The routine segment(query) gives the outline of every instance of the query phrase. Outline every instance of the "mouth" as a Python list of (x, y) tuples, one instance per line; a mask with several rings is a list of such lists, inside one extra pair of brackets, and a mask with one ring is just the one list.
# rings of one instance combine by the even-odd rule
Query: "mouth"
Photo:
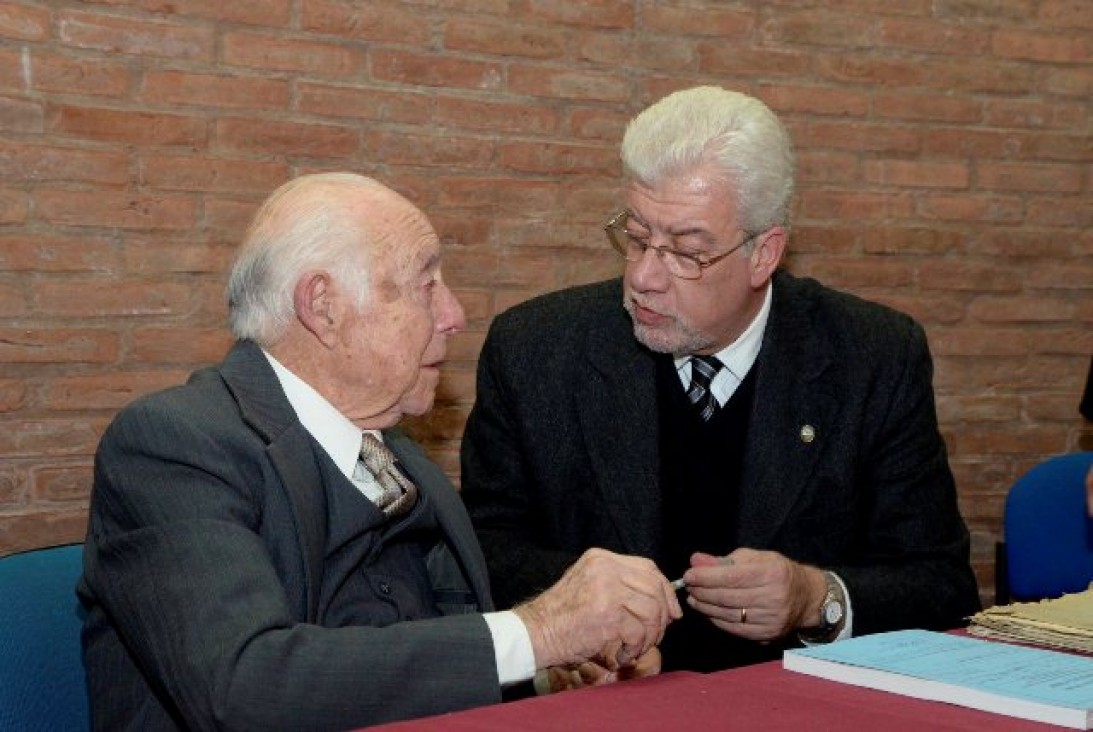
[(637, 300), (632, 298), (630, 302), (631, 306), (629, 309), (631, 314), (635, 321), (644, 326), (657, 326), (672, 321), (671, 316), (666, 315), (641, 304)]

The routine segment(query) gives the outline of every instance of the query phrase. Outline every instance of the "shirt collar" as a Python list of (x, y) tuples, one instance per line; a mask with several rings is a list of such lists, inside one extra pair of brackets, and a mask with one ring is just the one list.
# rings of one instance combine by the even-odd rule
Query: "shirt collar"
[(263, 349), (289, 402), (303, 426), (321, 446), (342, 473), (351, 480), (360, 452), (362, 431), (340, 412), (316, 390), (282, 364), (268, 352)]
[[(753, 320), (737, 339), (713, 355), (741, 382), (757, 359), (770, 312), (772, 300), (772, 285), (768, 282), (763, 304)], [(688, 366), (691, 355), (674, 358), (675, 367), (680, 371)]]

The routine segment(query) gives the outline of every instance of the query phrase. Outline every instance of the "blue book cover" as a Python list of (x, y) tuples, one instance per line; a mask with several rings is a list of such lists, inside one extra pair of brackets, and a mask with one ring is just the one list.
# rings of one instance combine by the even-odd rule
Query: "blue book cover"
[(905, 630), (859, 637), (824, 645), (786, 651), (783, 664), (785, 668), (852, 684), (1024, 718), (1089, 730), (1093, 705), (1093, 657), (991, 641), (959, 635), (920, 630)]

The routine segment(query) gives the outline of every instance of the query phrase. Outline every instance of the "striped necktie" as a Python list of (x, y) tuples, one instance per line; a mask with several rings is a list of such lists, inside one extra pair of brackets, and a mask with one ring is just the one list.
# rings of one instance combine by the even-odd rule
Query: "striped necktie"
[(375, 500), (375, 504), (389, 518), (400, 516), (410, 510), (416, 502), (418, 490), (415, 484), (411, 481), (395, 466), (393, 453), (375, 436), (367, 432), (362, 435), (362, 444), (359, 456), (384, 492)]
[(722, 367), (722, 363), (714, 356), (693, 356), (690, 361), (692, 374), (690, 387), (687, 392), (687, 398), (698, 413), (702, 420), (707, 421), (715, 414), (718, 404), (711, 391), (711, 381)]

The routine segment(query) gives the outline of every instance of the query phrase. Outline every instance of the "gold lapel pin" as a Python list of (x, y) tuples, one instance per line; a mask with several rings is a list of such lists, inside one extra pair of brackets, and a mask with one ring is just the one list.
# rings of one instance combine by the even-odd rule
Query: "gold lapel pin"
[(816, 436), (815, 428), (811, 425), (807, 424), (801, 427), (800, 432), (801, 441), (807, 444), (813, 442)]

